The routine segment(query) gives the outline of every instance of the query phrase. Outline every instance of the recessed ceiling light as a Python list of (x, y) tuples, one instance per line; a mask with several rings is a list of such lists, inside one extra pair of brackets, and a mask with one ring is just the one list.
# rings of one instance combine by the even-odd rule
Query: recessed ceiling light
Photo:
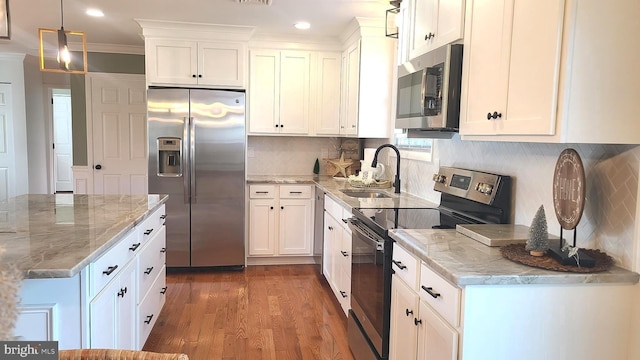
[(94, 17), (103, 17), (104, 15), (104, 14), (101, 10), (97, 9), (88, 9), (86, 12), (87, 15)]
[(298, 22), (294, 25), (296, 29), (305, 30), (310, 28), (310, 24), (307, 22)]

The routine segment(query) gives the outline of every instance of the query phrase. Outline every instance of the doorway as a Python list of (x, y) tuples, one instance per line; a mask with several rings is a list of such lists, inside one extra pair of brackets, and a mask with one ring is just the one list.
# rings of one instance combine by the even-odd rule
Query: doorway
[(52, 110), (53, 132), (53, 163), (52, 167), (53, 171), (53, 175), (54, 193), (73, 193), (73, 178), (72, 167), (73, 163), (72, 156), (73, 149), (72, 144), (72, 130), (71, 93), (69, 89), (52, 89)]

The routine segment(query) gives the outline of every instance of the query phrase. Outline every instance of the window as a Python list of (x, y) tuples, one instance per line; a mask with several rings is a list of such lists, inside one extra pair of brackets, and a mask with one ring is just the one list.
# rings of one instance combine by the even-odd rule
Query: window
[(431, 162), (432, 159), (433, 149), (433, 139), (421, 138), (408, 138), (406, 131), (397, 128), (394, 133), (394, 142), (396, 146), (400, 150), (401, 158)]

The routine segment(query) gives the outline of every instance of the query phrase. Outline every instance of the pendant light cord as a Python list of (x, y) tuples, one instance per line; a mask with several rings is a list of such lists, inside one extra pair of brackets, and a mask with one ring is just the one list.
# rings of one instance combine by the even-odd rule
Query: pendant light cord
[(64, 17), (63, 4), (63, 0), (60, 0), (61, 4), (61, 29), (65, 28), (64, 27)]

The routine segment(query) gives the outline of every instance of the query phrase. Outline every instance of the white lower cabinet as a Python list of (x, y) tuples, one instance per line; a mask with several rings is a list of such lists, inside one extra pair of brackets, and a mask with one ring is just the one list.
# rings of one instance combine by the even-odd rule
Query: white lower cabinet
[(118, 277), (111, 282), (89, 303), (90, 330), (91, 348), (97, 348), (136, 349), (135, 325), (136, 293), (135, 289), (136, 271), (135, 262), (130, 262), (120, 273)]
[(451, 285), (438, 282), (444, 280), (438, 277), (434, 283), (435, 273), (428, 273), (429, 269), (414, 256), (400, 247), (394, 244), (393, 257), (393, 273), (392, 277), (390, 338), (390, 359), (400, 360), (417, 359), (442, 360), (456, 360), (458, 356), (458, 332), (442, 318), (442, 314), (432, 307), (428, 298), (435, 300), (439, 308), (448, 309), (454, 307), (459, 310), (459, 290)]
[[(508, 360), (621, 359), (629, 359), (627, 329), (631, 329), (631, 319), (628, 315), (632, 310), (636, 285), (611, 283), (563, 284), (541, 284), (469, 285), (459, 288), (435, 272), (432, 268), (396, 243), (393, 252), (393, 269), (391, 297), (390, 359), (401, 360), (419, 359), (440, 360)], [(411, 264), (414, 260), (419, 265), (419, 272), (411, 271)], [(584, 339), (598, 339), (588, 342)]]
[(263, 185), (251, 185), (249, 191), (250, 195), (249, 206), (249, 248), (248, 253), (249, 257), (302, 256), (312, 256), (313, 216), (313, 187), (309, 185), (277, 185), (265, 184)]
[(350, 210), (344, 208), (325, 194), (324, 233), (323, 240), (323, 273), (345, 313), (346, 316), (350, 308), (351, 290), (351, 270), (352, 234), (347, 224), (347, 220), (350, 216)]

